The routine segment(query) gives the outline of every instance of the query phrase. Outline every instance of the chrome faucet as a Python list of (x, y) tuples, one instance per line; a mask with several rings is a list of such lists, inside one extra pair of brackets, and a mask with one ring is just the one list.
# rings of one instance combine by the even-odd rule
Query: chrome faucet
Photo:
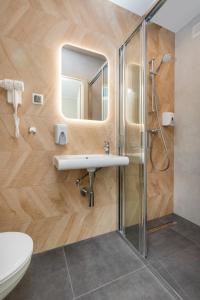
[(104, 147), (103, 145), (104, 153), (108, 155), (110, 152), (110, 143), (108, 141), (104, 141)]

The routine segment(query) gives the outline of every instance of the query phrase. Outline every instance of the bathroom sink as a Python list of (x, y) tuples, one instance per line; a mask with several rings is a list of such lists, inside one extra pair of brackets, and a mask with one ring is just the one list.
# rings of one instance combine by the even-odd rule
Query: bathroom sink
[(62, 155), (54, 156), (53, 162), (57, 169), (60, 170), (81, 169), (89, 169), (87, 170), (94, 169), (104, 167), (115, 166), (119, 166), (128, 165), (129, 163), (129, 158), (125, 156), (114, 155), (108, 154), (90, 154), (88, 155), (84, 154), (82, 155)]

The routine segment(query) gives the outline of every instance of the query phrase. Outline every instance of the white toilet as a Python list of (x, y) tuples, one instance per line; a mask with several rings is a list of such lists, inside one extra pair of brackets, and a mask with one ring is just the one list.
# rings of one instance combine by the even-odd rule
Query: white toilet
[(18, 232), (5, 232), (0, 234), (0, 300), (4, 299), (11, 291), (17, 284), (21, 279), (25, 273), (30, 263), (33, 250), (33, 242), (31, 238), (26, 234)]

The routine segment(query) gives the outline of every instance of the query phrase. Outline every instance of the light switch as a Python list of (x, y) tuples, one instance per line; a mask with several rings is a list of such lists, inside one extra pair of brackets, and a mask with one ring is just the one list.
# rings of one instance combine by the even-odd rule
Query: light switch
[(41, 94), (36, 93), (32, 93), (32, 103), (38, 105), (42, 105), (43, 103), (43, 95)]

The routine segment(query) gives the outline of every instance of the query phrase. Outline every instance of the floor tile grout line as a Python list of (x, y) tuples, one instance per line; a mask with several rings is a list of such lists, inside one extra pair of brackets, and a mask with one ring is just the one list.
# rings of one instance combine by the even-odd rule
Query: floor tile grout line
[[(160, 259), (158, 259), (158, 261), (167, 274), (171, 277), (172, 281), (173, 279), (174, 281), (179, 288), (183, 293), (184, 294), (186, 295), (184, 296), (188, 296), (184, 289), (182, 288), (173, 276), (174, 275), (171, 275), (167, 269), (165, 267)], [(178, 295), (178, 291), (177, 293), (176, 290), (170, 285), (172, 284), (168, 284), (172, 287), (172, 290), (173, 288)], [(162, 274), (161, 277), (163, 278)], [(180, 295), (179, 296), (182, 298)], [(168, 257), (170, 257), (169, 255)]]
[[(173, 290), (172, 291), (178, 298), (183, 299), (181, 295), (179, 295), (179, 294), (176, 290), (164, 277), (152, 264), (151, 262), (148, 262), (146, 266), (147, 266), (148, 269), (165, 289), (170, 293), (170, 290), (169, 292), (168, 288)], [(171, 278), (182, 292), (184, 294), (185, 294), (184, 290), (181, 287), (176, 281), (169, 273), (164, 267), (162, 264), (161, 265), (165, 270), (166, 272)], [(155, 273), (156, 271), (156, 275)], [(173, 296), (172, 294), (171, 296)]]
[[(147, 268), (151, 273), (155, 279), (159, 284), (169, 295), (175, 299), (174, 297), (176, 296), (172, 295), (172, 292), (181, 300), (183, 300), (182, 296), (180, 295), (179, 294), (173, 287), (174, 286), (170, 286), (172, 285), (166, 281), (164, 277), (160, 274), (159, 273), (156, 269), (154, 270), (158, 272), (158, 276), (156, 274), (154, 274), (154, 273), (147, 265)], [(171, 291), (170, 293), (169, 288), (173, 290)], [(160, 280), (159, 277), (157, 277), (160, 276), (161, 278)], [(152, 265), (150, 266), (154, 268)]]
[(200, 248), (200, 243), (195, 241), (191, 239), (189, 234), (187, 235), (185, 235), (179, 232), (174, 229), (171, 229), (176, 233), (177, 233), (182, 237), (186, 239), (190, 242), (192, 243), (199, 248)]
[[(166, 270), (160, 258), (155, 259), (157, 260), (171, 278), (179, 288), (185, 296), (188, 296), (186, 292), (184, 290), (178, 283), (174, 277)], [(173, 286), (165, 280), (165, 278), (157, 271), (158, 273), (161, 277), (166, 283), (167, 284), (175, 291), (175, 295), (176, 293), (180, 299), (183, 299), (181, 295), (179, 295), (179, 294)], [(172, 253), (168, 255), (164, 255), (163, 258), (168, 258), (173, 255), (175, 255), (180, 251), (176, 250), (178, 251), (173, 251)], [(157, 277), (151, 270), (148, 266), (148, 265), (152, 267), (156, 270), (153, 265), (152, 265), (150, 261), (147, 264), (147, 266), (153, 275), (159, 280), (159, 278), (157, 278)], [(191, 245), (187, 246), (182, 250), (184, 250), (188, 249)], [(185, 237), (180, 234), (181, 233), (175, 232), (177, 233), (182, 237), (184, 237), (185, 239)], [(188, 241), (190, 241), (190, 240), (186, 238)], [(166, 286), (165, 289), (167, 289)]]
[[(197, 247), (200, 248), (200, 243), (191, 239), (189, 235), (188, 236), (184, 236), (188, 241), (190, 241), (190, 243), (193, 243), (191, 244)], [(183, 236), (182, 234), (180, 233), (182, 236)], [(191, 245), (190, 244), (190, 246), (191, 246)]]
[[(160, 260), (160, 258), (167, 258), (173, 255), (177, 255), (175, 254), (179, 253), (180, 250), (176, 249), (175, 251), (175, 249), (172, 251), (171, 252), (169, 255), (168, 253), (158, 257), (159, 262)], [(190, 245), (192, 244), (188, 245), (182, 248), (181, 250), (183, 250), (183, 251), (187, 249), (193, 245)], [(179, 235), (179, 236), (186, 239), (188, 241), (186, 242), (190, 242), (190, 243), (192, 242), (188, 239), (184, 237), (180, 234)], [(150, 247), (152, 248), (150, 249), (155, 251), (156, 247), (155, 246), (150, 246), (149, 249)], [(194, 242), (193, 244), (195, 245)]]
[(136, 272), (146, 268), (146, 267), (144, 264), (143, 266), (135, 270), (128, 273), (122, 275), (102, 285), (96, 288), (91, 290), (76, 297), (75, 298), (74, 300), (77, 300), (86, 295), (88, 295), (94, 292), (99, 290), (100, 289), (120, 280), (132, 274), (136, 273)]
[[(172, 226), (170, 229), (181, 236), (182, 237), (186, 238), (187, 240), (191, 242), (196, 246), (200, 248), (200, 243), (191, 239), (190, 236), (190, 234), (186, 234), (186, 235), (179, 231)], [(199, 230), (200, 226), (196, 225), (196, 224), (191, 222), (191, 221), (188, 221), (193, 224), (191, 225), (195, 225), (195, 227), (197, 226)], [(177, 226), (179, 223), (179, 222), (175, 217), (174, 221), (177, 221)], [(185, 220), (181, 221), (183, 222), (182, 225), (184, 222)], [(175, 215), (177, 216), (176, 213)], [(189, 224), (188, 226), (190, 226)]]
[(130, 242), (119, 233), (118, 233), (120, 238), (121, 238), (132, 251), (132, 253), (136, 259), (140, 261), (144, 267), (145, 265), (146, 267), (146, 260), (142, 257), (141, 256), (141, 255), (131, 243), (132, 242)]
[[(179, 284), (176, 279), (173, 275), (173, 273), (171, 274), (165, 267), (161, 259), (159, 258), (155, 259), (160, 263), (160, 266), (164, 269), (165, 273), (169, 276), (174, 283), (175, 285), (176, 283), (177, 288), (179, 288), (179, 292), (173, 286), (173, 284), (169, 283), (163, 276), (164, 275), (159, 274), (159, 270), (158, 272), (154, 266), (153, 266), (151, 262), (148, 263), (149, 267), (150, 267), (156, 270), (161, 278), (175, 291), (175, 294), (177, 294), (179, 298), (184, 299), (190, 299), (187, 291), (185, 291), (184, 287)], [(184, 234), (183, 232), (172, 227), (171, 229), (170, 227), (170, 231), (172, 231), (180, 237), (186, 239), (189, 245), (183, 248), (183, 251), (187, 251), (190, 247), (197, 247), (198, 249), (200, 248), (200, 244), (196, 241), (190, 237), (190, 234)], [(164, 258), (169, 258), (174, 255), (175, 255), (180, 251), (172, 251), (172, 253), (165, 255)], [(157, 278), (157, 276), (153, 271), (154, 276), (156, 276)]]
[(73, 299), (72, 300), (76, 299), (75, 298), (74, 288), (73, 287), (72, 280), (69, 269), (68, 264), (67, 257), (66, 256), (64, 247), (63, 246), (63, 251), (65, 263), (66, 268), (69, 279), (70, 285), (72, 292)]
[(195, 245), (193, 246), (197, 246), (195, 247), (200, 248), (200, 243), (192, 240), (188, 238), (190, 241), (191, 242)]
[[(134, 254), (137, 259), (141, 261), (140, 262), (144, 265), (143, 266), (147, 268), (147, 269), (159, 283), (162, 288), (172, 297), (174, 298), (174, 297), (167, 288), (167, 287), (164, 286), (164, 282), (163, 284), (159, 279), (148, 266), (148, 262), (141, 257), (140, 258), (140, 254), (135, 252), (132, 247), (128, 241), (124, 240), (124, 239), (121, 235), (121, 237), (133, 251)], [(169, 289), (170, 287), (173, 291), (173, 287), (169, 284)], [(173, 293), (177, 294), (176, 291)], [(167, 281), (166, 284), (168, 284)], [(179, 295), (178, 296), (179, 298)], [(182, 300), (182, 297), (181, 298)]]

